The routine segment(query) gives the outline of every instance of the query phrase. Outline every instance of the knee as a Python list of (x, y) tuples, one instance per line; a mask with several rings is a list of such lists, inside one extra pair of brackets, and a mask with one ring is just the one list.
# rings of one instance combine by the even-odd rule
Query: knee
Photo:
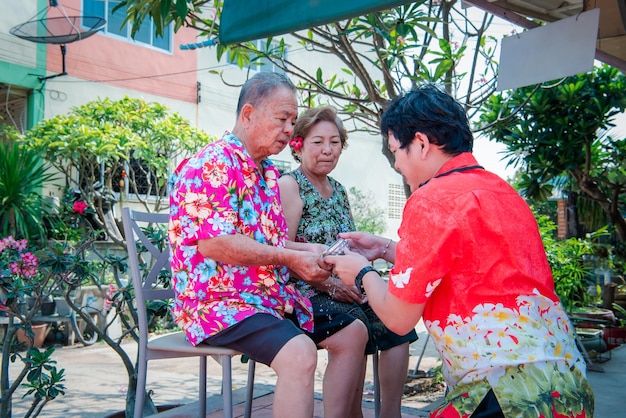
[(364, 348), (369, 338), (368, 330), (366, 325), (360, 320), (355, 320), (349, 325), (345, 329), (345, 335), (343, 335), (341, 339), (346, 342), (345, 344), (362, 346)]
[(332, 353), (363, 353), (369, 337), (367, 328), (363, 322), (359, 320), (355, 320), (340, 331), (332, 335), (320, 343), (320, 346)]
[(304, 376), (309, 375), (313, 375), (317, 365), (317, 349), (313, 341), (308, 337), (303, 334), (293, 338), (284, 345), (275, 358), (271, 365), (278, 375), (282, 373), (296, 374)]

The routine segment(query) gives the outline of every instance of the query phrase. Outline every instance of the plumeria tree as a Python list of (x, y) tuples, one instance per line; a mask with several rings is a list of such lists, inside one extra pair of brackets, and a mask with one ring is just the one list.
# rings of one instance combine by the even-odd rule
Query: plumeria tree
[[(195, 128), (181, 116), (160, 104), (126, 97), (120, 100), (99, 99), (71, 109), (69, 113), (46, 119), (17, 138), (22, 148), (36, 155), (39, 166), (54, 170), (64, 181), (64, 192), (59, 204), (46, 214), (44, 227), (47, 235), (55, 241), (40, 251), (37, 277), (44, 277), (47, 271), (55, 278), (55, 292), (62, 294), (79, 319), (103, 341), (118, 354), (128, 374), (127, 415), (131, 417), (136, 395), (136, 369), (138, 359), (130, 356), (121, 345), (130, 339), (138, 340), (136, 329), (137, 318), (132, 284), (126, 281), (125, 243), (113, 214), (114, 204), (125, 204), (132, 196), (133, 202), (149, 212), (161, 211), (167, 207), (167, 179), (174, 163), (195, 152), (215, 138)], [(92, 308), (78, 305), (71, 295), (77, 288), (85, 285), (96, 285), (103, 289), (106, 299), (100, 317), (108, 320), (100, 320), (92, 315)], [(13, 306), (19, 296), (13, 288), (3, 292), (14, 296), (1, 303), (17, 312), (17, 305)], [(108, 238), (119, 251), (102, 251), (95, 241)], [(112, 337), (107, 331), (114, 319), (120, 320), (122, 335)], [(166, 316), (167, 309), (153, 306), (154, 317)], [(146, 407), (157, 413), (149, 394), (146, 392)], [(155, 231), (153, 235), (163, 243), (166, 237), (164, 231)], [(6, 285), (18, 283), (13, 275), (7, 275)], [(20, 327), (29, 319), (16, 317)], [(52, 188), (56, 183), (46, 183), (46, 187)]]
[(30, 149), (42, 155), (46, 163), (63, 175), (69, 193), (74, 193), (74, 201), (81, 202), (77, 208), (85, 212), (95, 228), (103, 230), (106, 236), (122, 246), (123, 242), (112, 214), (115, 204), (129, 195), (147, 211), (157, 212), (166, 207), (167, 180), (173, 163), (196, 151), (214, 138), (195, 128), (177, 113), (158, 103), (150, 103), (140, 99), (126, 97), (120, 100), (99, 99), (71, 109), (69, 113), (43, 120), (24, 134), (23, 143)]
[[(215, 51), (218, 59), (227, 59), (243, 68), (255, 62), (269, 62), (296, 79), (307, 107), (322, 103), (335, 105), (342, 112), (344, 117), (353, 121), (353, 129), (377, 132), (382, 112), (393, 98), (415, 85), (428, 82), (439, 83), (464, 104), (471, 116), (483, 101), (494, 91), (496, 38), (487, 33), (494, 16), (485, 13), (475, 14), (476, 18), (470, 18), (458, 0), (419, 0), (392, 9), (377, 12), (268, 39), (263, 42), (246, 42), (229, 45), (216, 44)], [(185, 25), (199, 30), (199, 38), (214, 39), (218, 36), (223, 0), (122, 0), (118, 9), (126, 9), (127, 19), (133, 23), (133, 34), (137, 31), (144, 19), (152, 19), (158, 35), (172, 22), (175, 30)], [(296, 45), (312, 53), (325, 55), (325, 64), (332, 68), (341, 67), (341, 72), (330, 72), (323, 67), (305, 67), (285, 53)], [(393, 168), (394, 158), (383, 138), (380, 149)], [(229, 85), (230, 80), (222, 79)]]

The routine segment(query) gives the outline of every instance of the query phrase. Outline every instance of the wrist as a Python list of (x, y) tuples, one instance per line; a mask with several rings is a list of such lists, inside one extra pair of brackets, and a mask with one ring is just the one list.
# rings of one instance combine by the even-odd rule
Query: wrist
[(370, 272), (375, 272), (378, 274), (376, 270), (371, 266), (364, 266), (359, 272), (355, 278), (355, 285), (361, 294), (365, 295), (366, 293), (363, 284), (363, 280), (366, 274)]
[(389, 250), (392, 240), (390, 237), (386, 242), (380, 253), (380, 257), (378, 258), (386, 259), (386, 256)]

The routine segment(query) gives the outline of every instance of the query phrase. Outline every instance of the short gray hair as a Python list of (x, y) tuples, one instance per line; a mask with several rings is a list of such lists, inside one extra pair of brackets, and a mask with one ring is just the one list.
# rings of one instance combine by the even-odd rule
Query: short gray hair
[(270, 72), (259, 72), (245, 82), (240, 92), (236, 112), (238, 117), (246, 102), (256, 107), (259, 102), (274, 92), (278, 87), (285, 87), (296, 93), (296, 87), (286, 75)]

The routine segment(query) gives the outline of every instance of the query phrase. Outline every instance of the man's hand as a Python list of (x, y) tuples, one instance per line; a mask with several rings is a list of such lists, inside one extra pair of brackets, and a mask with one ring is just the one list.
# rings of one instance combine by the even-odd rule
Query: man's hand
[(320, 254), (322, 253), (307, 251), (297, 251), (297, 259), (289, 266), (298, 278), (310, 282), (322, 282), (327, 280), (330, 276), (330, 269), (328, 265), (322, 261)]
[(359, 253), (347, 250), (344, 255), (330, 256), (331, 255), (324, 257), (324, 262), (332, 266), (332, 270), (333, 274), (337, 275), (345, 285), (353, 287), (356, 276), (363, 267), (370, 265), (369, 260)]

